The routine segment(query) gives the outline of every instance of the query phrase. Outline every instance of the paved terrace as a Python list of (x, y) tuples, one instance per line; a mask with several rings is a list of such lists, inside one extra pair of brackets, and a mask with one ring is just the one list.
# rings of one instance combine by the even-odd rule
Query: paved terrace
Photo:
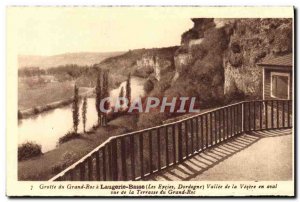
[(156, 181), (171, 180), (178, 181), (182, 180), (203, 181), (224, 181), (237, 181), (248, 180), (253, 181), (272, 180), (276, 181), (283, 180), (292, 180), (293, 160), (293, 148), (292, 129), (280, 130), (262, 131), (247, 133), (230, 140), (222, 144), (207, 150), (186, 160), (181, 164), (174, 166), (147, 179)]

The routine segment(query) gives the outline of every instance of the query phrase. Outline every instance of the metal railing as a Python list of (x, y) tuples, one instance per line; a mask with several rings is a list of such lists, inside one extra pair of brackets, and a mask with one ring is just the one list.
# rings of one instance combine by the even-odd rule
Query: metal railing
[(292, 100), (257, 100), (255, 101), (244, 101), (219, 108), (175, 122), (139, 131), (111, 137), (81, 159), (51, 179), (51, 181), (116, 181), (139, 180), (168, 167), (182, 162), (187, 158), (234, 137), (244, 132), (273, 129), (292, 128)]

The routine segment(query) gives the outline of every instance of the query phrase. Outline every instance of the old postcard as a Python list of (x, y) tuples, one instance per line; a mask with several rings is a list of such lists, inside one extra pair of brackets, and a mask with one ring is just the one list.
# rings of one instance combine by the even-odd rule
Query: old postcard
[(294, 127), (294, 61), (293, 57), (294, 31), (294, 10), (293, 6), (285, 7), (146, 7), (141, 6), (123, 7), (7, 7), (7, 196), (60, 196), (169, 197), (242, 196), (295, 196)]

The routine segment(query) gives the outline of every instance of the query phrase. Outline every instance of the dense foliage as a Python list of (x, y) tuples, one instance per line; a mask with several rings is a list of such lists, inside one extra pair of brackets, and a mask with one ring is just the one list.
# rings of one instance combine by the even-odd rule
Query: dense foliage
[(27, 142), (18, 146), (18, 159), (19, 161), (24, 160), (29, 158), (38, 156), (42, 154), (41, 145), (37, 144), (33, 142)]

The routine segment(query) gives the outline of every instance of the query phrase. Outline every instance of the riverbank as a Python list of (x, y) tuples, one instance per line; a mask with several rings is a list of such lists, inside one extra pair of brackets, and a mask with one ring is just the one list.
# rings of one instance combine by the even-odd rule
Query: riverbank
[[(19, 110), (18, 115), (18, 119), (21, 119), (28, 118), (35, 115), (57, 108), (65, 106), (70, 104), (73, 102), (73, 98), (71, 96), (70, 98), (57, 101), (41, 106), (35, 106), (35, 107), (24, 110)], [(81, 97), (87, 96), (88, 97), (93, 96), (94, 92), (94, 88), (86, 88), (81, 87), (80, 90), (81, 91), (79, 95)]]
[(137, 117), (134, 115), (125, 115), (109, 122), (107, 127), (101, 127), (97, 128), (94, 132), (83, 134), (80, 138), (74, 139), (59, 145), (56, 149), (49, 151), (38, 157), (18, 162), (18, 180), (31, 181), (38, 180), (40, 181), (47, 180), (54, 176), (58, 173), (57, 166), (66, 161), (66, 156), (72, 156), (72, 159), (67, 159), (68, 163), (64, 165), (63, 169), (69, 166), (78, 160), (107, 139), (112, 136), (120, 135), (133, 130), (136, 129)]

